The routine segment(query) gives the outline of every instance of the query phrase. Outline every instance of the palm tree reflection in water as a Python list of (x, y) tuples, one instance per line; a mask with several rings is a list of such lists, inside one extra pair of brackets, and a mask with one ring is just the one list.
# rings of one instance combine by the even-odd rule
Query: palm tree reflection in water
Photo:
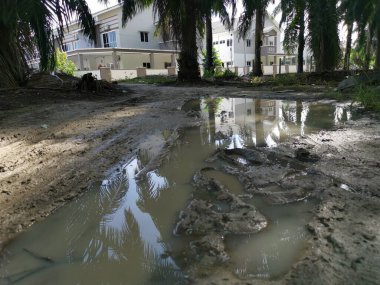
[[(80, 235), (76, 235), (71, 240), (70, 252), (81, 253), (83, 266), (105, 262), (115, 262), (121, 264), (125, 263), (125, 269), (131, 268), (138, 270), (142, 267), (144, 271), (152, 274), (151, 278), (163, 280), (168, 279), (179, 279), (182, 275), (174, 260), (167, 253), (169, 249), (162, 240), (161, 234), (149, 212), (144, 212), (144, 204), (146, 199), (159, 199), (160, 191), (168, 188), (168, 181), (156, 172), (149, 172), (146, 177), (148, 187), (140, 188), (134, 176), (140, 171), (139, 160), (135, 158), (123, 168), (123, 173), (116, 175), (108, 180), (103, 181), (100, 192), (96, 194), (97, 204), (94, 208), (91, 204), (93, 200), (88, 200), (87, 205), (82, 205), (74, 215), (81, 218), (73, 218), (68, 228), (75, 227), (81, 224), (83, 228)], [(82, 239), (87, 237), (87, 242), (83, 240), (79, 241), (79, 237)], [(140, 264), (129, 264), (133, 262), (140, 262)], [(87, 227), (86, 223), (91, 223)]]

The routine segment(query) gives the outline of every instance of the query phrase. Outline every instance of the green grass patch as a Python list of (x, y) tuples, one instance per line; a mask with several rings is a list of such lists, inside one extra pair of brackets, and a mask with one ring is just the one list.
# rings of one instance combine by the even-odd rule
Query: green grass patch
[(355, 93), (353, 100), (360, 103), (366, 110), (373, 111), (380, 113), (380, 91), (379, 86), (377, 87), (360, 85), (356, 88)]

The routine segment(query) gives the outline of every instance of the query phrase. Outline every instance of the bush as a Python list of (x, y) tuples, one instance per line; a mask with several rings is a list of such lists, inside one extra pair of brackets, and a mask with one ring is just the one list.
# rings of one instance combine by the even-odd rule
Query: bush
[(372, 87), (361, 85), (356, 89), (355, 93), (354, 100), (362, 104), (365, 109), (373, 111), (380, 112), (380, 91), (379, 87)]
[(224, 71), (220, 73), (216, 73), (215, 76), (215, 77), (220, 79), (224, 79), (228, 80), (237, 78), (237, 74), (236, 76), (235, 72), (234, 72), (229, 69), (228, 69), (224, 70)]
[(67, 54), (64, 52), (62, 52), (58, 49), (56, 49), (56, 58), (55, 71), (67, 74), (73, 76), (74, 76), (74, 71), (77, 70), (76, 65), (72, 61), (67, 59)]

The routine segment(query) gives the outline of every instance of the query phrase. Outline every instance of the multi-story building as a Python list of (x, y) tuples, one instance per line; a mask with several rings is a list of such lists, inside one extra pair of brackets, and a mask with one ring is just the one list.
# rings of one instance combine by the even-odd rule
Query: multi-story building
[(75, 63), (79, 71), (96, 70), (102, 67), (109, 67), (113, 69), (131, 70), (140, 67), (145, 67), (149, 69), (164, 69), (170, 66), (175, 66), (178, 52), (175, 41), (166, 42), (158, 35), (155, 24), (152, 9), (147, 9), (139, 13), (124, 26), (122, 24), (122, 6), (119, 4), (94, 14), (96, 29), (96, 42), (92, 42), (84, 35), (78, 22), (74, 22), (69, 25), (64, 36), (63, 45), (63, 50), (67, 52), (68, 58)]
[[(230, 31), (219, 21), (213, 21), (213, 46), (218, 51), (220, 59), (222, 60), (224, 68), (252, 66), (255, 59), (255, 49), (254, 45), (255, 31), (255, 20), (253, 20), (251, 29), (250, 30), (245, 38), (240, 38), (237, 25), (238, 25), (238, 19), (235, 19), (235, 25)], [(280, 58), (285, 56), (280, 38), (282, 32), (277, 22), (267, 14), (265, 17), (263, 36), (263, 44), (261, 48), (261, 61), (263, 65), (268, 65), (279, 64)]]
[[(179, 51), (176, 41), (164, 41), (161, 37), (154, 20), (152, 8), (147, 9), (137, 14), (123, 26), (122, 21), (122, 5), (118, 4), (94, 14), (96, 29), (96, 42), (91, 42), (83, 35), (82, 30), (78, 22), (70, 23), (65, 33), (63, 44), (63, 50), (67, 52), (68, 58), (77, 65), (77, 76), (91, 70), (100, 76), (100, 67), (109, 67), (113, 72), (112, 79), (118, 79), (139, 76), (137, 69), (146, 68), (146, 74), (168, 74), (167, 67), (176, 67), (176, 61)], [(247, 73), (255, 60), (255, 49), (254, 44), (255, 30), (254, 19), (250, 30), (245, 38), (240, 38), (238, 31), (238, 19), (235, 19), (235, 25), (230, 31), (219, 21), (213, 21), (213, 45), (218, 52), (225, 68), (236, 68), (239, 75)], [(279, 65), (282, 58), (282, 64), (295, 64), (290, 56), (286, 61), (281, 41), (281, 30), (277, 22), (267, 14), (265, 18), (260, 59), (264, 67), (264, 74), (272, 74), (273, 70), (272, 65)], [(204, 40), (198, 41), (202, 46), (200, 50), (204, 48)]]

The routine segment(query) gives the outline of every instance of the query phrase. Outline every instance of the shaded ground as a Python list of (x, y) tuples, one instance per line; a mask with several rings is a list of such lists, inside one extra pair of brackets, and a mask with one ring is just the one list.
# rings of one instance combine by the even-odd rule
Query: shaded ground
[[(18, 233), (37, 221), (41, 220), (53, 211), (85, 190), (91, 182), (101, 180), (109, 169), (130, 158), (143, 142), (145, 148), (149, 136), (158, 131), (166, 131), (171, 135), (178, 128), (198, 122), (197, 114), (181, 111), (181, 106), (190, 99), (208, 95), (261, 97), (281, 99), (316, 98), (316, 94), (292, 93), (263, 93), (229, 87), (190, 87), (165, 87), (128, 85), (128, 90), (101, 95), (51, 91), (41, 89), (0, 91), (0, 217), (0, 248)], [(313, 237), (308, 251), (284, 278), (272, 283), (309, 284), (375, 284), (380, 278), (378, 270), (380, 263), (380, 220), (379, 186), (380, 126), (378, 120), (365, 118), (354, 123), (350, 122), (341, 129), (293, 139), (276, 150), (283, 155), (294, 156), (294, 151), (301, 147), (309, 150), (320, 158), (313, 166), (313, 170), (331, 179), (332, 183), (319, 185), (318, 196), (321, 202), (308, 228)], [(264, 280), (240, 280), (223, 272), (216, 272), (211, 276), (196, 281), (197, 284), (262, 284)], [(243, 174), (236, 173), (244, 180)], [(152, 148), (156, 147), (152, 141)]]

